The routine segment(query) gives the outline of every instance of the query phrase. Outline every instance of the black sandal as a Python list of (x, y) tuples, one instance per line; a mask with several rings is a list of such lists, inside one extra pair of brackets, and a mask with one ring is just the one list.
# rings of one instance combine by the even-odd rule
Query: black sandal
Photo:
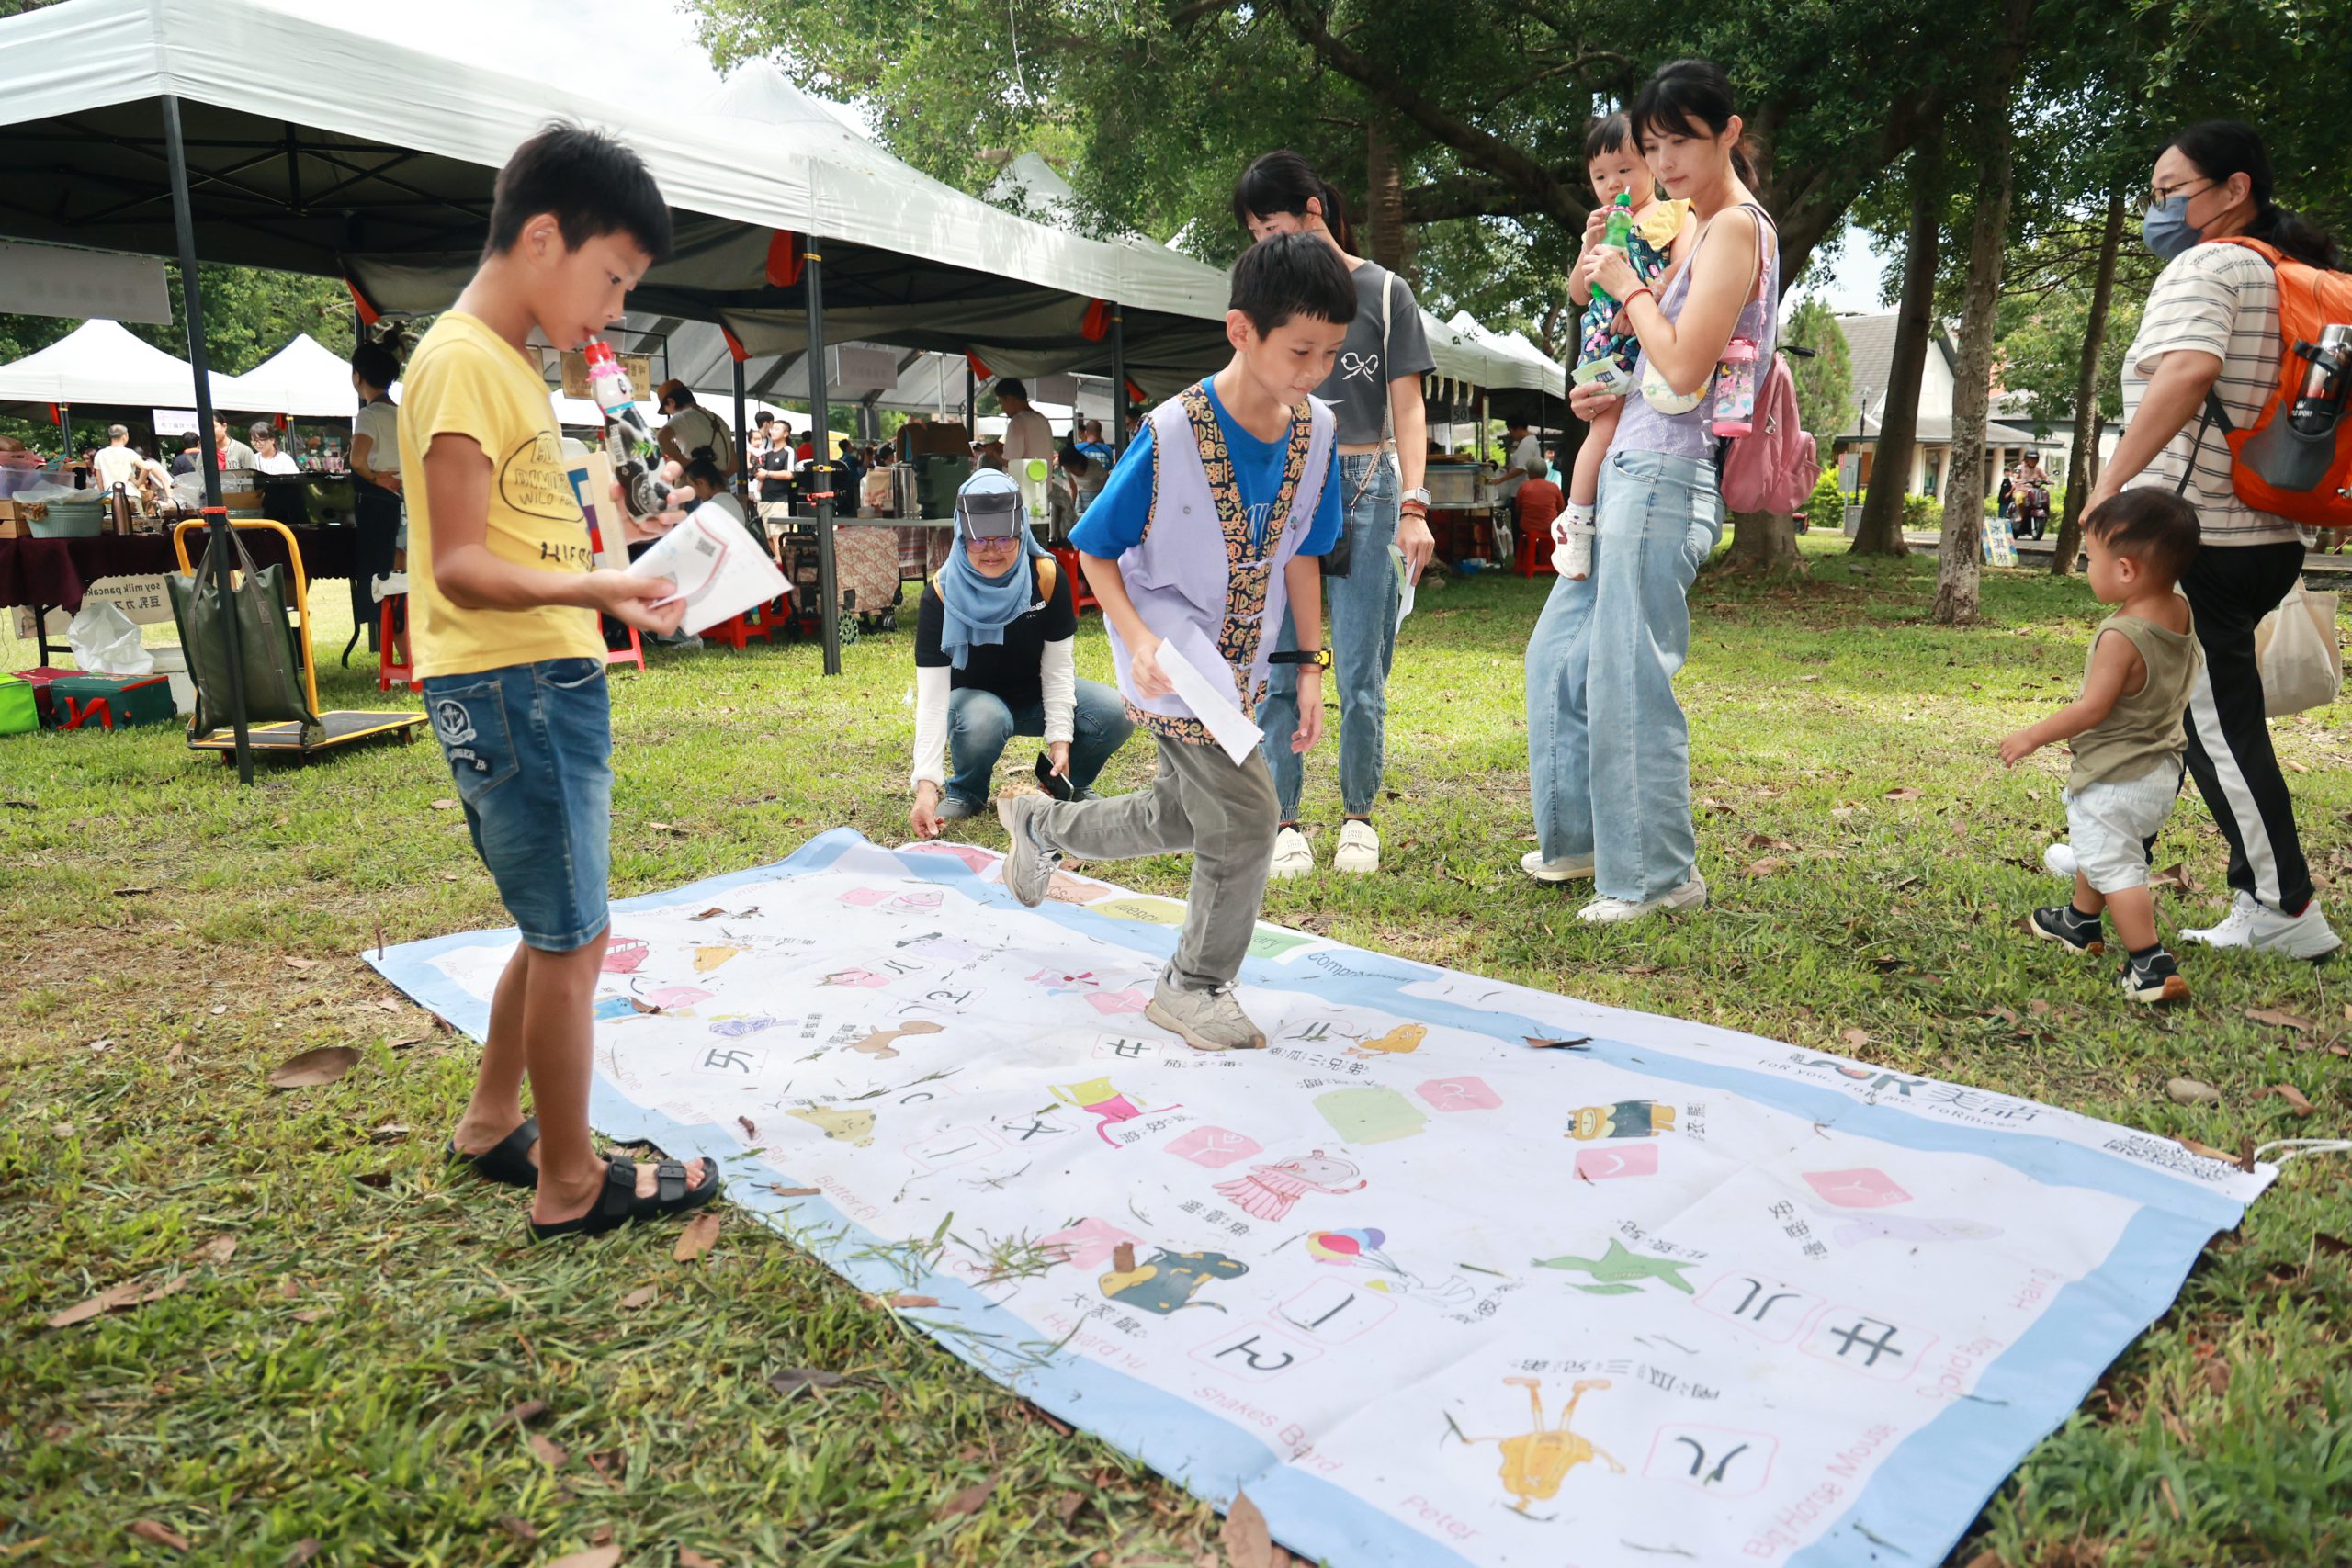
[(531, 1219), (528, 1225), (535, 1241), (575, 1235), (598, 1235), (640, 1219), (683, 1213), (705, 1205), (718, 1194), (720, 1182), (716, 1161), (706, 1160), (705, 1180), (698, 1186), (689, 1187), (684, 1162), (663, 1161), (657, 1168), (657, 1191), (652, 1197), (639, 1197), (636, 1190), (637, 1161), (607, 1155), (605, 1182), (597, 1201), (583, 1216), (545, 1224)]
[(529, 1150), (539, 1142), (539, 1127), (535, 1116), (526, 1119), (497, 1145), (479, 1154), (468, 1155), (457, 1147), (452, 1140), (446, 1147), (450, 1161), (467, 1161), (480, 1177), (503, 1184), (527, 1189), (536, 1189), (539, 1168), (529, 1157)]

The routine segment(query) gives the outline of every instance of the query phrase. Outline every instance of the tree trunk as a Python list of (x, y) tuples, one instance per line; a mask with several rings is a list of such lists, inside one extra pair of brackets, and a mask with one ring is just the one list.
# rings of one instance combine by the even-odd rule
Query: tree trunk
[(2120, 190), (2109, 197), (2095, 288), (2086, 328), (2077, 383), (2075, 423), (2064, 512), (2050, 570), (2053, 575), (2069, 575), (2080, 546), (2082, 509), (2096, 479), (2099, 457), (2098, 374), (2107, 329), (2124, 220), (2124, 201)]
[(1367, 207), (1366, 217), (1370, 258), (1391, 272), (1403, 272), (1408, 259), (1406, 231), (1403, 216), (1403, 187), (1401, 168), (1395, 146), (1379, 117), (1375, 115), (1366, 125)]
[(1762, 512), (1739, 513), (1732, 515), (1733, 541), (1726, 558), (1727, 569), (1737, 570), (1806, 572), (1806, 565), (1797, 545), (1793, 518)]
[(1983, 152), (1976, 192), (1960, 347), (1954, 375), (1951, 461), (1946, 489), (1937, 588), (1930, 616), (1939, 624), (1969, 625), (1979, 619), (1984, 500), (1988, 491), (1986, 436), (1995, 327), (2014, 175), (2007, 81), (1996, 97), (1989, 144)]
[[(1894, 343), (1871, 477), (1851, 554), (1901, 557), (1908, 552), (1901, 526), (1916, 442), (1918, 399), (1933, 324), (1933, 299), (1944, 197), (1941, 155), (1939, 143), (1927, 140), (1913, 149), (1910, 180), (1911, 209), (1903, 287)], [(1869, 389), (1857, 389), (1866, 407)]]

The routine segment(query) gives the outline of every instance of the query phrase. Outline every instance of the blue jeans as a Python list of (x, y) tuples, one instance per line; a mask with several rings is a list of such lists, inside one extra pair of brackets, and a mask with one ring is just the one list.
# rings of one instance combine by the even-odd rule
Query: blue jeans
[[(1400, 521), (1396, 468), (1387, 453), (1344, 455), (1339, 460), (1345, 531), (1353, 540), (1351, 573), (1322, 581), (1325, 641), (1333, 657), (1329, 676), (1340, 699), (1339, 773), (1344, 812), (1351, 817), (1369, 817), (1381, 785), (1385, 758), (1385, 687), (1394, 655), (1400, 587), (1390, 554)], [(1304, 782), (1303, 759), (1290, 749), (1297, 727), (1296, 665), (1272, 665), (1256, 721), (1265, 733), (1261, 745), (1272, 773), (1282, 823), (1297, 821)], [(1281, 652), (1296, 650), (1295, 625), (1285, 613), (1276, 647)]]
[[(950, 774), (944, 793), (978, 808), (990, 801), (992, 773), (1007, 744), (1015, 734), (1043, 738), (1046, 725), (1042, 700), (1014, 706), (992, 693), (978, 688), (962, 688), (951, 693), (949, 718)], [(1116, 691), (1098, 682), (1076, 680), (1069, 781), (1074, 790), (1091, 788), (1102, 769), (1131, 735), (1134, 727)]]
[(1688, 587), (1721, 538), (1723, 516), (1714, 467), (1708, 461), (1637, 451), (1611, 454), (1600, 478), (1594, 567), (1588, 580), (1558, 580), (1535, 626), (1526, 655), (1531, 785), (1540, 852), (1547, 861), (1593, 856), (1599, 894), (1636, 902), (1661, 897), (1686, 882), (1695, 872), (1696, 842), (1690, 805), (1688, 728), (1671, 686), (1689, 652)]
[(602, 659), (570, 658), (425, 679), (424, 702), (454, 779), (473, 841), (526, 946), (549, 953), (571, 952), (591, 942), (607, 926), (612, 773), (608, 690)]

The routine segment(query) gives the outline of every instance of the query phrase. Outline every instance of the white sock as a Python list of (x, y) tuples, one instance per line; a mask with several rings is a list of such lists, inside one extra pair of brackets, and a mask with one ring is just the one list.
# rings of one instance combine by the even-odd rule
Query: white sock
[(1569, 502), (1565, 512), (1568, 525), (1572, 528), (1579, 527), (1589, 528), (1594, 525), (1597, 512), (1597, 503), (1582, 504)]

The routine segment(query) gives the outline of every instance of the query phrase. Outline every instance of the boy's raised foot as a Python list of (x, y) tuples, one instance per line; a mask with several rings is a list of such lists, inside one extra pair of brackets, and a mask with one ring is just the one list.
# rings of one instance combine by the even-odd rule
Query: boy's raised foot
[(1042, 903), (1060, 862), (1059, 853), (1045, 849), (1034, 835), (1032, 823), (1054, 804), (1046, 795), (1032, 794), (1001, 797), (997, 803), (998, 814), (1012, 842), (1002, 867), (1002, 883), (1023, 905), (1033, 908)]
[(2027, 923), (2033, 934), (2040, 938), (2055, 942), (2075, 953), (2097, 955), (2105, 952), (2101, 921), (2099, 916), (2084, 914), (2068, 904), (2034, 909)]
[(2120, 971), (2120, 987), (2129, 998), (2142, 1002), (2169, 1004), (2188, 1001), (2190, 996), (2188, 986), (2178, 971), (2176, 959), (2159, 945), (2146, 953), (2128, 956)]

